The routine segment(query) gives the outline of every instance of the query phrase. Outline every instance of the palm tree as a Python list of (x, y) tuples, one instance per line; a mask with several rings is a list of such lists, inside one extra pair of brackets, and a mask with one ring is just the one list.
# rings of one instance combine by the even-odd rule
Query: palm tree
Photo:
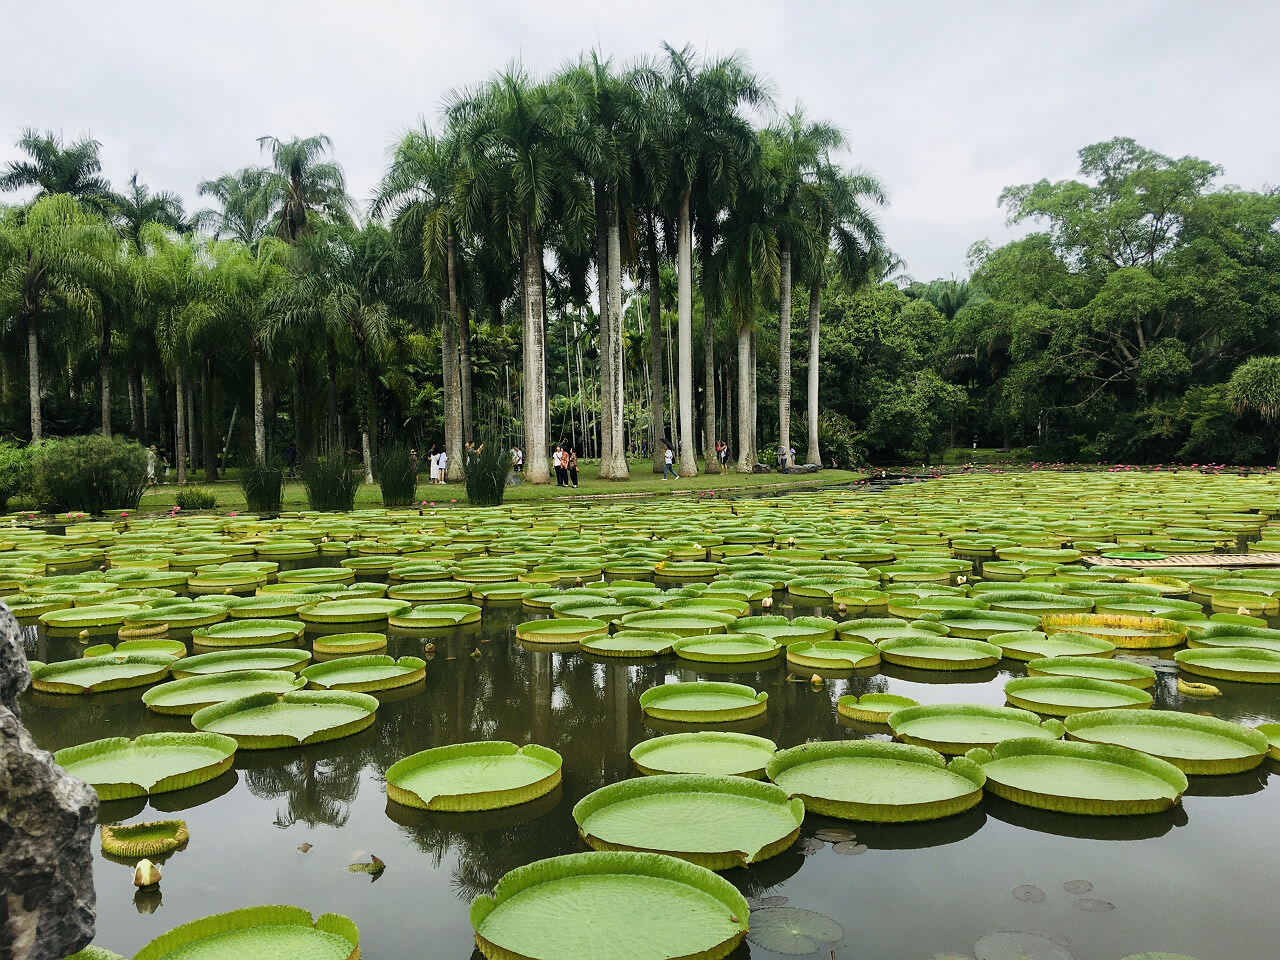
[(790, 467), (791, 365), (792, 249), (812, 247), (814, 222), (804, 216), (805, 194), (817, 187), (817, 170), (829, 152), (843, 145), (843, 134), (831, 124), (808, 121), (802, 107), (798, 106), (780, 122), (761, 132), (763, 154), (770, 185), (770, 214), (773, 232), (777, 235), (779, 278), (778, 445)]
[(149, 223), (155, 223), (180, 233), (188, 232), (191, 223), (185, 217), (182, 199), (179, 195), (165, 191), (153, 193), (145, 183), (140, 183), (136, 171), (129, 181), (129, 191), (122, 193), (116, 193), (111, 195), (111, 207), (112, 219), (123, 239), (127, 241), (135, 252), (142, 252), (142, 228)]
[(713, 314), (715, 301), (714, 274), (708, 267), (714, 247), (717, 225), (722, 211), (734, 204), (745, 167), (751, 166), (758, 143), (750, 125), (738, 112), (741, 106), (767, 106), (770, 98), (762, 82), (748, 70), (744, 58), (736, 54), (700, 65), (690, 46), (679, 50), (664, 44), (667, 53), (666, 84), (672, 103), (670, 129), (671, 166), (670, 187), (674, 192), (677, 222), (678, 315), (680, 430), (683, 440), (680, 461), (680, 475), (695, 475), (697, 471), (693, 417), (692, 330), (692, 232), (694, 218), (698, 221), (703, 264), (706, 386), (704, 400), (704, 437), (706, 469), (713, 473), (719, 469), (714, 453), (715, 427)]
[(108, 282), (111, 270), (112, 238), (104, 223), (86, 212), (69, 194), (49, 194), (27, 208), (6, 208), (0, 221), (0, 317), (26, 333), (31, 441), (36, 443), (44, 436), (41, 403), (39, 344), (42, 326), (51, 320), (75, 318), (88, 319), (101, 309), (96, 292)]
[(449, 123), (458, 134), (462, 161), (457, 190), (464, 225), (474, 234), (486, 234), (520, 258), (523, 347), (523, 410), (527, 481), (548, 483), (544, 269), (544, 233), (559, 228), (570, 243), (583, 250), (594, 227), (594, 206), (590, 185), (578, 175), (568, 140), (576, 122), (576, 103), (563, 86), (534, 83), (523, 70), (515, 66), (472, 92), (452, 95), (447, 108)]
[(445, 445), (449, 462), (448, 481), (465, 481), (464, 431), (458, 336), (460, 323), (459, 230), (453, 193), (459, 167), (456, 142), (435, 135), (424, 125), (407, 133), (396, 147), (390, 168), (379, 185), (370, 213), (376, 218), (391, 212), (393, 232), (420, 247), (425, 277), (442, 289), (448, 310), (441, 327), (441, 342)]
[(279, 204), (273, 215), (276, 222), (275, 234), (291, 244), (308, 229), (308, 217), (318, 211), (335, 224), (351, 225), (351, 202), (346, 193), (344, 174), (338, 164), (324, 159), (333, 146), (329, 136), (320, 135), (283, 141), (273, 136), (259, 138), (260, 147), (271, 152), (272, 166), (269, 190), (273, 200)]
[(215, 239), (231, 237), (250, 247), (255, 246), (271, 232), (272, 211), (275, 205), (275, 182), (271, 171), (263, 167), (246, 167), (233, 174), (227, 173), (214, 180), (202, 181), (198, 186), (199, 195), (214, 197), (220, 204), (220, 210), (207, 209), (199, 212), (195, 219), (201, 225), (211, 230)]
[(28, 160), (11, 162), (0, 178), (0, 193), (34, 186), (38, 187), (37, 198), (53, 194), (64, 194), (74, 197), (92, 211), (105, 215), (110, 211), (111, 191), (109, 181), (101, 175), (100, 143), (86, 135), (66, 146), (61, 136), (50, 131), (43, 133), (28, 127), (17, 142), (18, 148), (29, 156)]
[(811, 225), (816, 242), (811, 252), (799, 265), (801, 278), (809, 284), (808, 363), (807, 403), (808, 437), (807, 464), (821, 465), (818, 437), (819, 397), (819, 350), (821, 294), (828, 256), (834, 246), (834, 264), (838, 273), (854, 284), (864, 283), (890, 258), (877, 221), (867, 209), (868, 204), (882, 205), (888, 200), (883, 187), (873, 175), (861, 171), (847, 172), (824, 160), (818, 167), (813, 187), (805, 192), (803, 214)]

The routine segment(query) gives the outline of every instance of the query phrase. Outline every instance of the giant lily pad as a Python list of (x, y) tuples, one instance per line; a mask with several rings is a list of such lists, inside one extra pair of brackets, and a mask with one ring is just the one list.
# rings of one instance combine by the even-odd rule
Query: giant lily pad
[(1001, 659), (1001, 651), (999, 647), (985, 641), (948, 636), (931, 636), (924, 635), (891, 637), (880, 642), (879, 647), (884, 660), (897, 665), (919, 669), (956, 671), (981, 669), (992, 666)]
[(848, 640), (828, 640), (819, 642), (799, 641), (787, 646), (787, 662), (790, 666), (816, 670), (848, 670), (874, 667), (880, 663), (882, 653), (873, 644)]
[(1269, 745), (1269, 749), (1268, 753), (1272, 760), (1280, 761), (1280, 723), (1268, 723), (1260, 724), (1256, 729), (1267, 738)]
[(273, 649), (251, 649), (218, 651), (184, 658), (173, 663), (171, 674), (176, 678), (254, 670), (285, 670), (297, 673), (312, 657), (306, 650), (281, 648)]
[(197, 628), (192, 631), (192, 640), (195, 645), (213, 648), (254, 647), (293, 642), (301, 636), (305, 628), (301, 621), (278, 619), (240, 619)]
[(924, 636), (942, 636), (947, 634), (947, 629), (943, 624), (929, 620), (907, 621), (889, 618), (866, 618), (846, 621), (839, 624), (837, 631), (842, 640), (857, 640), (878, 644), (887, 639), (904, 637), (913, 638)]
[(1045, 715), (1063, 717), (1091, 710), (1119, 708), (1144, 710), (1152, 706), (1152, 694), (1122, 683), (1069, 676), (1019, 677), (1005, 684), (1006, 697), (1011, 705)]
[(183, 602), (174, 600), (161, 602), (153, 605), (137, 609), (123, 618), (123, 623), (128, 626), (162, 625), (173, 630), (189, 630), (219, 623), (228, 617), (226, 606), (210, 603)]
[(636, 850), (670, 854), (716, 871), (746, 865), (773, 857), (791, 845), (798, 836), (804, 817), (804, 804), (776, 785), (739, 777), (677, 774), (651, 776), (622, 781), (597, 789), (576, 804), (572, 812), (583, 839), (595, 850)]
[(138, 607), (126, 604), (99, 603), (86, 606), (79, 606), (54, 610), (39, 615), (38, 620), (48, 628), (60, 630), (80, 630), (99, 631), (109, 627), (117, 627), (124, 622), (125, 617), (137, 613)]
[(1188, 785), (1185, 773), (1166, 761), (1124, 747), (1079, 742), (1025, 739), (1006, 740), (990, 750), (973, 750), (966, 756), (981, 767), (987, 778), (987, 789), (996, 795), (1022, 805), (1066, 813), (1098, 815), (1119, 815), (1157, 813), (1177, 804)]
[(834, 639), (838, 624), (829, 618), (802, 616), (791, 619), (782, 616), (772, 615), (771, 616), (743, 617), (728, 626), (729, 631), (754, 634), (771, 638), (784, 645), (802, 641), (817, 642)]
[(398, 659), (382, 655), (361, 655), (341, 658), (309, 666), (300, 671), (309, 688), (370, 692), (412, 685), (425, 678), (425, 661), (418, 657), (403, 656)]
[(298, 609), (298, 617), (305, 622), (322, 624), (371, 623), (386, 622), (390, 616), (400, 615), (411, 609), (413, 605), (407, 601), (371, 598), (325, 600)]
[(779, 752), (767, 763), (768, 778), (805, 802), (806, 809), (821, 814), (847, 819), (883, 822), (906, 822), (937, 819), (969, 810), (981, 801), (984, 777), (976, 765), (961, 756), (948, 764), (941, 754), (923, 747), (872, 740), (812, 742)]
[(330, 913), (324, 914), (314, 920), (308, 911), (293, 906), (257, 906), (205, 917), (176, 927), (152, 941), (134, 956), (133, 960), (228, 960), (245, 957), (289, 957), (310, 960), (355, 960), (359, 957), (358, 932), (355, 924), (345, 916)]
[(1249, 683), (1280, 684), (1280, 652), (1257, 648), (1231, 647), (1212, 648), (1203, 647), (1179, 651), (1173, 656), (1180, 670), (1199, 676)]
[(419, 605), (400, 613), (392, 614), (388, 619), (389, 625), (398, 629), (444, 629), (479, 622), (482, 615), (482, 608), (474, 604), (456, 603), (432, 603)]
[(42, 692), (64, 694), (83, 694), (130, 688), (154, 683), (168, 676), (174, 659), (166, 653), (134, 654), (103, 653), (95, 656), (46, 664), (34, 660), (30, 664), (32, 687)]
[(974, 957), (978, 960), (1074, 960), (1073, 955), (1055, 940), (1035, 932), (1013, 931), (996, 931), (980, 938), (974, 945)]
[(640, 697), (640, 706), (645, 715), (661, 720), (694, 723), (712, 723), (741, 720), (762, 715), (767, 707), (767, 694), (742, 684), (706, 681), (695, 681), (659, 685), (645, 690)]
[(142, 698), (148, 709), (163, 714), (190, 715), (207, 706), (260, 693), (284, 693), (305, 687), (307, 681), (286, 670), (247, 670), (186, 677), (158, 685), (145, 692)]
[(734, 775), (759, 779), (763, 777), (766, 763), (776, 751), (776, 744), (772, 740), (747, 734), (716, 731), (702, 731), (665, 735), (638, 743), (629, 753), (638, 770), (648, 775), (663, 774), (699, 774), (719, 776)]
[(658, 631), (624, 630), (614, 634), (594, 634), (580, 640), (579, 644), (584, 651), (600, 656), (627, 658), (635, 658), (655, 656), (670, 652), (680, 637), (674, 634)]
[(1049, 635), (1039, 631), (1018, 631), (998, 634), (991, 641), (1001, 647), (1003, 655), (1011, 659), (1028, 660), (1052, 657), (1073, 656), (1111, 657), (1117, 646), (1109, 640), (1067, 632), (1059, 632)]
[[(402, 583), (387, 590), (387, 599), (408, 601), (414, 604), (433, 603), (445, 603), (465, 600), (475, 595), (475, 588), (470, 584), (441, 580), (431, 580), (419, 582)], [(519, 586), (513, 584), (505, 586)]]
[(887, 724), (888, 718), (892, 713), (903, 708), (917, 706), (919, 701), (903, 696), (883, 693), (870, 693), (860, 696), (846, 695), (839, 698), (837, 702), (837, 711), (841, 716), (854, 721), (871, 724)]
[(620, 622), (621, 626), (628, 629), (638, 629), (653, 630), (674, 633), (681, 636), (692, 636), (725, 632), (727, 626), (735, 622), (738, 618), (729, 614), (722, 614), (711, 611), (685, 610), (650, 610), (633, 613), (623, 617)]
[(471, 920), (480, 952), (490, 960), (581, 960), (665, 960), (676, 957), (692, 960), (721, 960), (734, 950), (746, 934), (749, 908), (744, 897), (731, 884), (705, 868), (661, 854), (592, 852), (546, 859), (513, 870), (499, 881), (493, 896), (480, 896), (471, 905)]
[(69, 773), (93, 786), (102, 801), (115, 800), (177, 790), (207, 782), (231, 768), (237, 743), (231, 738), (213, 733), (153, 733), (142, 735), (132, 741), (124, 737), (109, 738), (65, 748), (54, 753), (54, 761)]
[(343, 656), (376, 652), (387, 648), (388, 638), (384, 633), (345, 633), (317, 636), (312, 643), (313, 652), (318, 655)]
[(162, 638), (124, 640), (114, 646), (108, 643), (89, 646), (83, 652), (83, 657), (94, 657), (114, 654), (122, 656), (141, 655), (164, 655), (176, 660), (186, 655), (186, 646), (182, 641)]
[(1043, 629), (1048, 634), (1063, 632), (1076, 633), (1099, 638), (1113, 643), (1118, 647), (1128, 649), (1147, 649), (1180, 646), (1184, 641), (1188, 629), (1185, 624), (1172, 620), (1150, 617), (1094, 614), (1069, 614), (1065, 615), (1048, 615), (1042, 618)]
[(134, 859), (159, 857), (184, 847), (189, 840), (189, 832), (186, 823), (181, 820), (169, 820), (138, 823), (127, 825), (99, 825), (102, 851), (109, 856)]
[(939, 623), (947, 628), (949, 636), (968, 639), (985, 640), (996, 638), (1002, 633), (1033, 630), (1040, 625), (1040, 617), (1036, 615), (990, 610), (956, 610), (940, 614), (929, 614), (924, 619)]
[(1154, 685), (1156, 677), (1155, 670), (1149, 666), (1124, 660), (1083, 656), (1061, 656), (1031, 660), (1027, 664), (1027, 676), (1067, 676), (1103, 680), (1124, 684), (1147, 690)]
[(1065, 724), (1070, 739), (1128, 747), (1163, 759), (1190, 775), (1215, 775), (1239, 773), (1257, 767), (1268, 754), (1268, 741), (1262, 733), (1232, 722), (1213, 717), (1170, 711), (1097, 710), (1069, 717)]
[(676, 655), (687, 660), (718, 663), (753, 663), (774, 658), (782, 648), (775, 640), (758, 635), (734, 633), (680, 638), (673, 646)]
[(548, 794), (561, 783), (562, 758), (554, 750), (534, 744), (521, 746), (505, 741), (484, 741), (444, 746), (421, 751), (397, 761), (386, 771), (387, 798), (403, 805), (421, 809), (457, 812), (488, 810), (525, 803)]
[(586, 638), (609, 634), (609, 624), (603, 621), (577, 618), (552, 618), (525, 622), (517, 625), (515, 632), (517, 638), (527, 643), (542, 644), (560, 644), (580, 642)]
[(1043, 720), (1034, 713), (1013, 708), (964, 703), (910, 706), (892, 713), (887, 720), (896, 737), (908, 743), (926, 747), (950, 755), (963, 754), (976, 747), (990, 747), (1003, 740), (1021, 737), (1056, 739), (1063, 735), (1064, 725), (1058, 720)]
[(263, 693), (221, 703), (204, 708), (192, 716), (192, 723), (196, 728), (233, 737), (242, 749), (264, 749), (295, 746), (326, 741), (353, 734), (373, 724), (379, 701), (370, 695), (356, 692), (303, 690), (281, 694)]

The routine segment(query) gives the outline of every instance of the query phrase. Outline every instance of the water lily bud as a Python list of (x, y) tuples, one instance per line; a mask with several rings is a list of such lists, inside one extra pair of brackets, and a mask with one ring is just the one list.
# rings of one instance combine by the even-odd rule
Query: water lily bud
[(810, 685), (815, 688), (823, 687), (824, 681), (822, 677), (815, 673), (810, 677)]
[(1238, 615), (1245, 616), (1249, 614), (1248, 609), (1243, 605), (1238, 608), (1237, 613)]
[(138, 887), (145, 887), (158, 884), (161, 878), (161, 872), (158, 866), (147, 859), (142, 859), (135, 867), (133, 883)]
[(761, 600), (761, 604), (762, 608), (767, 609), (771, 608), (773, 604), (773, 601), (771, 597), (766, 597)]
[(847, 606), (844, 602), (837, 604), (836, 608), (839, 613), (843, 614), (847, 612)]

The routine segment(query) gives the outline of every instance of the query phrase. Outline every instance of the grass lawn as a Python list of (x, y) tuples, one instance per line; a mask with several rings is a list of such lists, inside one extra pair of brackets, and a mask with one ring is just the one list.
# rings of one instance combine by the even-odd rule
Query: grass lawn
[[(864, 473), (840, 470), (824, 470), (816, 474), (783, 475), (776, 473), (754, 475), (734, 473), (698, 476), (664, 481), (660, 474), (652, 474), (651, 460), (631, 460), (631, 481), (602, 480), (597, 477), (598, 461), (580, 461), (580, 484), (578, 488), (559, 488), (553, 482), (541, 486), (527, 483), (507, 488), (505, 502), (598, 497), (626, 497), (642, 495), (685, 495), (710, 491), (738, 493), (754, 489), (762, 490), (837, 485), (864, 479)], [(463, 484), (431, 485), (424, 479), (418, 484), (417, 499), (432, 501), (439, 505), (455, 500), (460, 504), (466, 504), (466, 493)], [(214, 492), (223, 510), (244, 510), (246, 505), (238, 483), (234, 481), (222, 481), (215, 484), (193, 483)], [(151, 488), (143, 497), (139, 509), (144, 512), (162, 511), (174, 506), (177, 484), (161, 484)], [(305, 490), (300, 482), (288, 481), (285, 487), (282, 504), (285, 510), (307, 509)], [(381, 490), (376, 484), (360, 486), (355, 503), (356, 508), (381, 507)]]

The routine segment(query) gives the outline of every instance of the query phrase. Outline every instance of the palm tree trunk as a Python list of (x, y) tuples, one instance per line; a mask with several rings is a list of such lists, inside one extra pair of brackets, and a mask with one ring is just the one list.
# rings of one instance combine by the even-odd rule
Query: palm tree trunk
[(101, 419), (102, 435), (108, 438), (112, 437), (111, 420), (111, 381), (110, 358), (111, 330), (109, 310), (103, 310), (101, 338), (99, 345), (99, 362), (101, 401)]
[(42, 421), (40, 391), (38, 331), (35, 317), (28, 317), (27, 326), (28, 376), (30, 411), (30, 434), (32, 443), (38, 443), (42, 438)]
[(130, 369), (126, 375), (126, 380), (130, 413), (131, 430), (134, 437), (141, 441), (145, 439), (143, 432), (143, 418), (142, 414), (144, 398), (139, 394), (140, 380), (140, 374), (135, 369)]
[[(137, 373), (141, 429), (143, 436), (150, 436), (150, 428), (147, 403), (146, 384), (143, 372), (140, 368)], [(163, 419), (163, 408), (158, 399), (158, 410), (160, 418)]]
[(372, 484), (374, 480), (372, 461), (372, 445), (371, 441), (372, 425), (372, 413), (370, 416), (364, 419), (361, 425), (361, 443), (362, 457), (365, 473), (365, 484)]
[(187, 421), (185, 380), (180, 362), (175, 368), (175, 453), (177, 480), (178, 484), (185, 484), (187, 480), (186, 461), (187, 431)]
[(543, 252), (540, 238), (533, 224), (525, 222), (522, 255), (523, 359), (523, 401), (525, 465), (525, 479), (532, 483), (546, 483), (550, 480), (547, 435), (545, 348), (545, 327), (542, 267)]
[(338, 402), (337, 365), (336, 348), (330, 340), (327, 346), (328, 380), (327, 403), (328, 433), (328, 443), (331, 450), (345, 448), (337, 406)]
[(700, 254), (704, 293), (704, 425), (703, 436), (704, 470), (708, 473), (720, 473), (720, 467), (715, 453), (716, 433), (716, 415), (713, 312), (711, 304), (712, 279), (712, 247), (709, 235), (702, 239)]
[(663, 471), (662, 435), (665, 431), (664, 381), (662, 343), (659, 258), (657, 242), (656, 225), (650, 216), (649, 275), (649, 315), (651, 404), (654, 428), (651, 441), (652, 472), (660, 475)]
[(448, 465), (447, 477), (450, 482), (463, 481), (465, 466), (461, 400), (459, 387), (457, 333), (455, 326), (458, 306), (456, 275), (456, 240), (451, 232), (448, 239), (446, 262), (449, 312), (441, 324), (442, 370), (444, 401), (444, 421), (445, 443)]
[(253, 398), (254, 442), (255, 458), (258, 465), (266, 464), (266, 433), (262, 367), (262, 352), (259, 343), (253, 342)]
[(810, 286), (808, 336), (807, 406), (808, 420), (808, 451), (806, 457), (806, 463), (821, 465), (818, 435), (819, 348), (821, 281), (820, 277), (815, 277)]
[(784, 239), (780, 245), (779, 254), (780, 277), (779, 282), (780, 308), (778, 377), (779, 447), (787, 452), (786, 466), (792, 466), (789, 454), (790, 446), (791, 364), (791, 290), (792, 282), (791, 253), (789, 241)]
[(187, 421), (186, 428), (187, 446), (193, 472), (198, 466), (198, 450), (196, 442), (196, 414), (194, 392), (194, 386), (189, 380), (186, 384), (186, 394), (185, 405)]
[(613, 410), (611, 401), (612, 387), (610, 365), (607, 360), (611, 355), (611, 341), (613, 330), (610, 320), (610, 303), (608, 286), (609, 262), (607, 200), (606, 187), (603, 181), (597, 180), (594, 185), (598, 309), (598, 327), (601, 442), (601, 476), (604, 476), (604, 465), (611, 461), (613, 435), (612, 428)]
[(737, 343), (737, 416), (738, 426), (739, 472), (750, 473), (756, 461), (751, 455), (753, 446), (750, 430), (752, 420), (750, 374), (750, 330), (744, 325), (738, 330)]
[(757, 333), (752, 329), (749, 339), (749, 368), (748, 372), (750, 393), (749, 400), (750, 422), (750, 437), (752, 464), (760, 462), (758, 443), (758, 425), (759, 415), (757, 365)]
[(692, 244), (690, 206), (690, 191), (686, 190), (681, 198), (677, 234), (678, 306), (678, 362), (680, 426), (679, 432), (684, 441), (680, 445), (679, 472), (681, 476), (695, 476), (697, 472), (696, 452), (694, 448), (692, 342), (691, 322), (692, 318)]
[(216, 405), (214, 401), (215, 385), (211, 383), (211, 363), (206, 359), (201, 385), (201, 442), (202, 458), (206, 482), (216, 482), (219, 474), (216, 452), (217, 434), (214, 412)]
[(465, 300), (459, 304), (460, 360), (461, 410), (463, 443), (475, 442), (474, 428), (471, 347), (470, 322), (468, 309)]
[(603, 366), (608, 368), (608, 385), (605, 396), (609, 413), (605, 420), (605, 429), (608, 440), (604, 447), (599, 475), (604, 479), (630, 480), (626, 454), (624, 423), (623, 318), (621, 295), (621, 251), (619, 213), (616, 193), (612, 193), (607, 199), (607, 287), (609, 339), (607, 353), (602, 353)]

